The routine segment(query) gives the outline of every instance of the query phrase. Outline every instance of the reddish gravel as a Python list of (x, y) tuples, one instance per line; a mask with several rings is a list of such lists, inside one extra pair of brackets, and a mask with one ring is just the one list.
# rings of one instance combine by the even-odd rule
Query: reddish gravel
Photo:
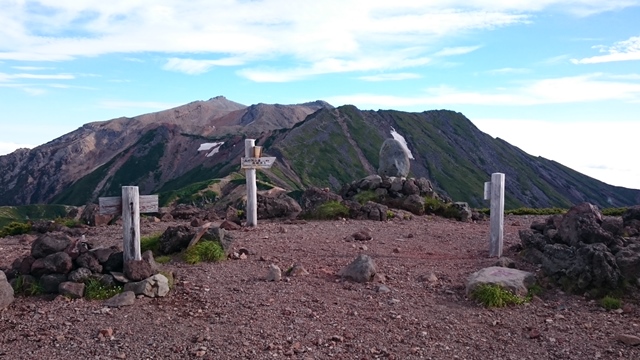
[[(0, 359), (271, 359), (275, 358), (316, 359), (640, 359), (640, 347), (625, 344), (616, 338), (624, 334), (640, 336), (638, 298), (626, 299), (624, 311), (604, 311), (596, 301), (550, 289), (527, 305), (498, 309), (486, 309), (465, 297), (464, 284), (469, 274), (497, 261), (488, 257), (488, 223), (464, 223), (428, 216), (405, 220), (395, 219), (389, 222), (351, 221), (311, 222), (300, 224), (261, 221), (257, 229), (233, 232), (237, 248), (246, 247), (251, 253), (246, 260), (229, 260), (219, 263), (190, 266), (175, 260), (164, 267), (176, 273), (177, 284), (167, 297), (159, 299), (139, 298), (131, 307), (107, 309), (101, 301), (72, 300), (46, 297), (18, 297), (0, 316)], [(366, 253), (373, 258), (390, 292), (378, 291), (379, 283), (360, 284), (341, 280), (335, 274), (360, 253)], [(535, 272), (535, 267), (519, 261), (512, 247), (520, 243), (517, 230), (528, 227), (534, 217), (506, 217), (505, 254), (515, 260), (519, 268)], [(7, 268), (15, 258), (29, 251), (29, 239), (11, 237), (0, 240), (0, 268)], [(88, 228), (87, 240), (98, 245), (112, 245), (121, 242), (121, 227)], [(264, 281), (271, 263), (285, 270), (295, 263), (301, 264), (310, 274), (305, 276), (285, 277), (278, 283)], [(347, 242), (344, 238), (364, 228), (371, 229), (374, 239), (364, 242)], [(162, 232), (170, 223), (143, 223), (143, 234)]]

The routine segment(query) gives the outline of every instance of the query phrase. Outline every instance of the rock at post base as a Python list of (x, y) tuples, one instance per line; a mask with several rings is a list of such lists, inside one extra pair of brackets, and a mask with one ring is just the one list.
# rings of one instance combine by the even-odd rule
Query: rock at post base
[(498, 285), (510, 291), (519, 296), (526, 296), (528, 291), (528, 287), (535, 283), (535, 275), (531, 273), (515, 269), (494, 266), (482, 269), (472, 274), (468, 279), (466, 286), (466, 292), (467, 296), (478, 286), (484, 284)]

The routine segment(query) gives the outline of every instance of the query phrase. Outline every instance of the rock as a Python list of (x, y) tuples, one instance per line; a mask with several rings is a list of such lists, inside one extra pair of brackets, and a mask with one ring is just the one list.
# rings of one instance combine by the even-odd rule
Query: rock
[(106, 263), (111, 255), (117, 251), (116, 249), (109, 247), (111, 248), (101, 248), (91, 249), (90, 251), (96, 258), (100, 264), (102, 264)]
[(402, 203), (402, 209), (410, 212), (416, 215), (423, 215), (425, 212), (425, 199), (421, 196), (416, 194), (412, 194), (405, 199)]
[(460, 221), (466, 222), (471, 220), (472, 218), (472, 212), (467, 202), (455, 202), (450, 205), (457, 211), (457, 214), (455, 218)]
[(31, 256), (37, 259), (42, 258), (48, 255), (63, 251), (71, 244), (72, 240), (68, 236), (64, 235), (60, 235), (44, 234), (37, 238), (33, 243), (31, 249)]
[(71, 281), (61, 282), (58, 289), (58, 293), (64, 296), (74, 299), (82, 298), (84, 296), (85, 284)]
[(420, 193), (420, 189), (418, 185), (417, 184), (415, 179), (406, 179), (403, 184), (402, 189), (401, 191), (403, 195), (407, 196), (412, 195), (419, 195)]
[(360, 209), (361, 214), (362, 214), (360, 218), (377, 221), (387, 221), (387, 214), (388, 208), (387, 206), (370, 201), (367, 201)]
[(230, 231), (236, 230), (240, 230), (242, 227), (239, 225), (233, 222), (228, 220), (225, 220), (221, 223), (220, 228)]
[(607, 245), (611, 244), (614, 240), (612, 234), (604, 230), (601, 226), (603, 220), (602, 215), (596, 206), (588, 203), (583, 203), (573, 207), (563, 216), (560, 224), (557, 229), (559, 236), (569, 245), (577, 247), (580, 242), (587, 244), (600, 243)]
[(637, 206), (633, 206), (626, 209), (622, 216), (623, 224), (624, 227), (630, 226), (631, 227), (636, 227), (639, 223), (640, 225), (640, 205), (635, 205)]
[(466, 286), (466, 293), (468, 297), (478, 285), (485, 284), (489, 284), (498, 285), (509, 290), (513, 293), (519, 296), (526, 296), (528, 291), (528, 287), (535, 283), (535, 275), (531, 273), (515, 269), (500, 267), (489, 267), (480, 270), (474, 273), (468, 278)]
[(0, 270), (0, 310), (7, 308), (14, 300), (14, 291), (12, 286), (10, 285), (4, 272)]
[(502, 267), (511, 268), (515, 268), (516, 266), (515, 262), (511, 259), (507, 257), (500, 257), (497, 261), (495, 265), (495, 266)]
[(379, 163), (378, 174), (383, 177), (405, 177), (409, 174), (410, 166), (409, 157), (403, 145), (398, 140), (392, 139), (386, 139), (381, 147), (379, 155)]
[(38, 279), (31, 275), (21, 275), (20, 277), (11, 279), (9, 283), (10, 283), (15, 292), (20, 293), (28, 292), (33, 286), (38, 284)]
[(283, 190), (277, 191), (272, 190), (260, 192), (257, 195), (257, 214), (259, 219), (284, 218), (295, 218), (303, 210), (296, 200), (288, 196)]
[(225, 256), (229, 256), (233, 252), (233, 248), (234, 238), (223, 229), (219, 227), (210, 227), (202, 237), (200, 241), (214, 241), (220, 243), (225, 253)]
[(131, 291), (125, 291), (109, 299), (105, 300), (104, 305), (108, 307), (115, 307), (130, 306), (135, 303), (135, 293)]
[(390, 293), (391, 291), (391, 289), (385, 285), (381, 285), (383, 284), (376, 286), (376, 292), (381, 293)]
[(381, 185), (382, 184), (382, 180), (381, 176), (377, 175), (370, 175), (360, 180), (357, 184), (357, 188), (364, 190), (374, 190), (378, 189)]
[(620, 334), (616, 336), (616, 340), (621, 342), (625, 344), (626, 345), (632, 346), (636, 346), (640, 345), (640, 337), (634, 335), (626, 334)]
[(332, 201), (342, 201), (342, 197), (336, 194), (317, 187), (311, 186), (305, 190), (301, 196), (300, 201), (301, 208), (304, 213), (308, 213), (313, 211), (319, 206), (327, 202)]
[(150, 277), (153, 275), (153, 270), (148, 262), (141, 260), (129, 260), (124, 262), (124, 273), (127, 278), (132, 281), (136, 282), (141, 281)]
[(123, 273), (119, 272), (111, 272), (110, 275), (117, 281), (125, 284), (130, 282), (130, 280), (126, 278), (126, 277)]
[(194, 218), (190, 223), (191, 226), (194, 227), (199, 227), (203, 225), (205, 223), (204, 220), (196, 218)]
[(152, 250), (148, 250), (141, 254), (141, 256), (142, 260), (146, 262), (150, 265), (153, 274), (159, 273), (158, 272), (160, 268), (159, 264), (155, 261)]
[(119, 251), (121, 252), (115, 252), (111, 254), (107, 260), (103, 265), (103, 271), (106, 272), (123, 272), (123, 252)]
[(156, 274), (144, 280), (137, 282), (130, 282), (125, 284), (124, 289), (126, 291), (132, 291), (136, 295), (142, 295), (153, 298), (158, 297), (163, 297), (167, 295), (169, 291), (169, 281), (164, 275), (160, 274)]
[(60, 284), (67, 281), (67, 276), (63, 274), (50, 274), (40, 277), (40, 284), (44, 293), (57, 293), (59, 288)]
[(376, 268), (373, 259), (369, 256), (361, 253), (358, 257), (347, 266), (338, 272), (339, 276), (358, 282), (362, 283), (372, 281), (376, 273)]
[(90, 270), (95, 273), (102, 273), (103, 267), (98, 260), (94, 254), (90, 252), (86, 252), (77, 257), (75, 263), (80, 267), (84, 267)]
[(240, 225), (242, 222), (242, 220), (240, 216), (240, 211), (234, 207), (230, 206), (228, 206), (226, 210), (225, 219), (230, 222)]
[(82, 267), (79, 268), (70, 272), (68, 276), (68, 280), (73, 282), (82, 283), (83, 283), (92, 276), (92, 272), (89, 269)]
[(604, 243), (596, 243), (583, 246), (577, 249), (575, 261), (572, 267), (568, 269), (566, 274), (569, 279), (578, 279), (574, 284), (580, 292), (589, 289), (615, 289), (619, 284), (622, 277), (614, 256)]
[(294, 264), (293, 266), (286, 271), (286, 275), (295, 277), (296, 276), (304, 276), (309, 275), (309, 273), (302, 265), (298, 264)]
[(107, 287), (112, 287), (117, 285), (115, 279), (112, 275), (108, 274), (93, 274), (92, 277), (93, 278), (97, 280), (103, 285)]
[(266, 281), (276, 281), (274, 282), (280, 281), (282, 276), (281, 271), (281, 270), (277, 265), (273, 264), (272, 264), (270, 265), (269, 266), (269, 271), (266, 277)]
[(159, 252), (162, 254), (169, 254), (176, 253), (186, 248), (195, 234), (195, 232), (192, 228), (182, 225), (172, 227), (168, 227), (165, 231), (161, 236), (159, 240)]
[(59, 252), (36, 260), (33, 264), (31, 270), (32, 275), (37, 277), (41, 276), (45, 274), (57, 273), (64, 274), (68, 273), (73, 267), (73, 263), (70, 256), (63, 252)]
[(617, 252), (615, 256), (615, 261), (617, 265), (620, 270), (621, 275), (630, 282), (633, 283), (640, 277), (640, 244), (631, 244)]
[(14, 261), (12, 265), (12, 270), (14, 270), (16, 274), (23, 275), (27, 275), (31, 273), (31, 268), (36, 259), (34, 257), (30, 256), (24, 256), (26, 257), (19, 258)]
[(368, 241), (373, 239), (371, 232), (369, 229), (361, 229), (361, 230), (355, 233), (354, 233), (345, 240), (349, 241)]
[(188, 220), (198, 216), (200, 211), (197, 207), (190, 205), (182, 204), (178, 204), (170, 213), (174, 219), (179, 219)]

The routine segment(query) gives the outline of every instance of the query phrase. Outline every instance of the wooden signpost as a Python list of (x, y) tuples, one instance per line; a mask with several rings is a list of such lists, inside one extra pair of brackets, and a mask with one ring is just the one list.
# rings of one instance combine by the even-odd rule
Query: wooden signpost
[(245, 139), (245, 157), (241, 157), (241, 168), (246, 170), (247, 203), (246, 212), (247, 226), (257, 226), (257, 194), (256, 173), (256, 169), (267, 169), (271, 167), (275, 161), (276, 157), (262, 157), (262, 146), (255, 146), (255, 139)]
[(485, 182), (484, 187), (484, 200), (490, 200), (490, 236), (489, 257), (501, 257), (503, 249), (504, 206), (504, 199), (505, 177), (504, 173), (492, 173), (491, 182)]
[(105, 215), (122, 215), (123, 225), (123, 255), (124, 261), (131, 260), (141, 260), (140, 241), (140, 213), (158, 212), (158, 195), (147, 195), (139, 196), (139, 190), (137, 186), (122, 186), (122, 197), (103, 197), (99, 198), (99, 213)]

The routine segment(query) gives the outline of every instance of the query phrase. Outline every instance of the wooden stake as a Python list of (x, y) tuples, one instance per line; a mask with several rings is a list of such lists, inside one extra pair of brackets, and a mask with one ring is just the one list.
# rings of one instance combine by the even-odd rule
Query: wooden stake
[[(245, 225), (253, 227), (257, 226), (257, 194), (256, 173), (256, 169), (246, 169), (247, 204), (246, 211), (246, 217), (247, 221)], [(255, 139), (245, 139), (245, 157), (250, 158), (254, 158), (254, 153)]]
[(137, 186), (122, 186), (122, 218), (124, 230), (123, 233), (123, 255), (124, 261), (133, 260), (141, 260), (140, 243), (140, 228), (139, 191)]
[(501, 257), (503, 249), (503, 238), (504, 216), (504, 199), (505, 175), (501, 173), (493, 173), (491, 178), (490, 193), (491, 204), (490, 213), (490, 221), (491, 225), (490, 236), (490, 242), (489, 257)]

